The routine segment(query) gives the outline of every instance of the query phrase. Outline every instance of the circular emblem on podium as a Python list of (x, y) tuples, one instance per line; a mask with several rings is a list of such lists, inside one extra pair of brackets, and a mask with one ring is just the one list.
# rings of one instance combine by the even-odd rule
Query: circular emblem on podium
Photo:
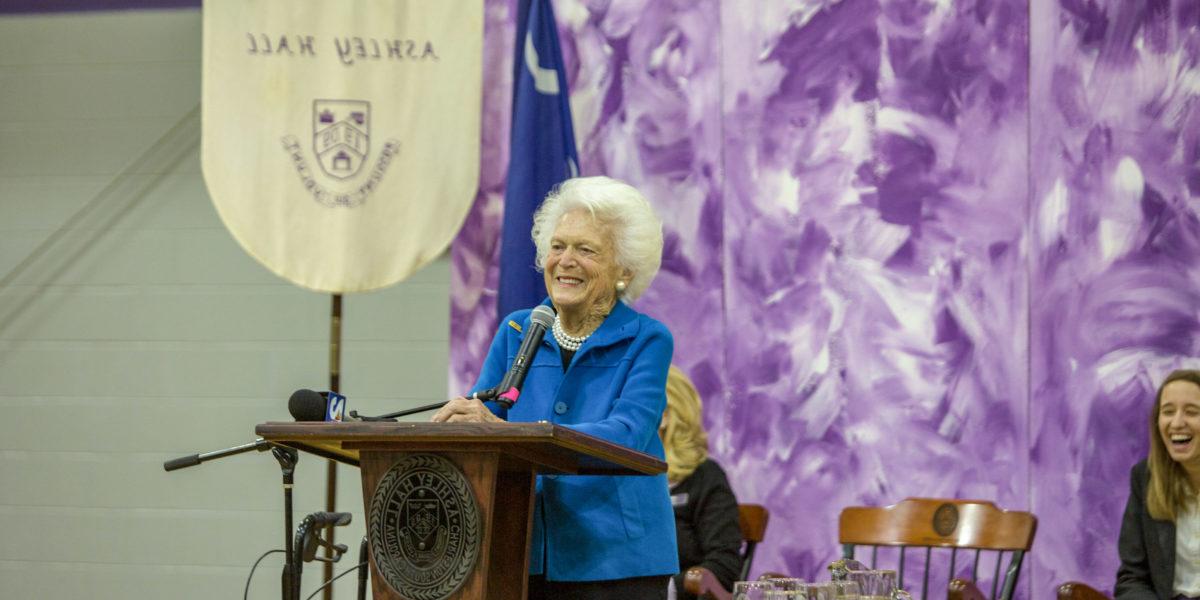
[(953, 534), (957, 527), (959, 519), (958, 507), (953, 504), (949, 503), (944, 503), (937, 508), (933, 516), (933, 527), (935, 532), (940, 536), (947, 537)]
[(437, 455), (415, 454), (407, 456), (392, 466), (381, 479), (371, 499), (369, 511), (370, 522), (369, 539), (372, 557), (383, 579), (400, 595), (410, 600), (442, 600), (459, 589), (474, 568), (479, 552), (480, 538), (478, 505), (462, 472), (450, 461)]

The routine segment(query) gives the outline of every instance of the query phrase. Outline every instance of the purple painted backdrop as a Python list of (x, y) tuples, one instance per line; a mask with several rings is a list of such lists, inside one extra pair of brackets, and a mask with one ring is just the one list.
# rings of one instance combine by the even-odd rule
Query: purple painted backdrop
[(1197, 221), (1200, 167), (1200, 4), (1176, 2), (1064, 2), (1048, 8), (1033, 2), (1034, 12), (1031, 153), (1031, 206), (1026, 244), (1030, 253), (1030, 423), (1031, 505), (1043, 521), (1037, 545), (1038, 565), (1058, 576), (1081, 574), (1111, 589), (1114, 568), (1113, 543), (1127, 492), (1129, 464), (1145, 454), (1148, 442), (1147, 416), (1156, 384), (1172, 367), (1197, 364), (1200, 297), (1200, 225)]
[[(1056, 583), (1075, 578), (1110, 589), (1116, 564), (1114, 544), (1130, 466), (1145, 451), (1147, 407), (1154, 384), (1169, 369), (1200, 354), (1200, 221), (1196, 216), (1200, 179), (1200, 12), (1195, 3), (1104, 0), (934, 2), (889, 0), (719, 2), (715, 0), (559, 0), (558, 11), (584, 173), (620, 177), (641, 188), (661, 210), (667, 225), (663, 272), (636, 307), (668, 323), (677, 338), (676, 362), (692, 374), (704, 396), (714, 455), (729, 469), (740, 500), (766, 503), (773, 523), (755, 566), (814, 578), (837, 553), (836, 518), (843, 505), (890, 503), (911, 495), (982, 498), (1039, 515), (1039, 533), (1023, 577), (1023, 597), (1049, 598)], [(493, 331), (496, 245), (507, 153), (513, 11), (510, 0), (488, 0), (483, 149), (479, 199), (454, 247), (451, 390), (469, 386)]]

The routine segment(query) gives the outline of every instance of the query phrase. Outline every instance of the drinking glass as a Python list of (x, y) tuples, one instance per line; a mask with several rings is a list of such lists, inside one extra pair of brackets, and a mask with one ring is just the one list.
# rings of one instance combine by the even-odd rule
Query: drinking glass
[(834, 587), (837, 600), (860, 600), (861, 594), (859, 584), (854, 581), (833, 581), (832, 584)]
[(777, 590), (771, 580), (761, 580), (759, 581), (739, 581), (734, 583), (732, 593), (733, 600), (762, 600), (766, 599), (765, 592)]
[(860, 599), (865, 600), (889, 600), (895, 587), (895, 571), (885, 570), (868, 570), (864, 571), (850, 571), (848, 576), (849, 580), (858, 583), (860, 592)]
[(763, 599), (766, 600), (809, 600), (806, 591), (797, 589), (790, 590), (768, 590), (764, 592)]
[(805, 583), (798, 589), (803, 592), (805, 600), (837, 600), (835, 586), (830, 582), (824, 582), (820, 583)]
[(803, 578), (794, 578), (774, 577), (767, 580), (778, 590), (793, 590), (800, 589), (802, 585), (807, 583)]
[(879, 570), (878, 572), (880, 577), (883, 581), (883, 585), (889, 595), (898, 589), (897, 580), (897, 572), (894, 570)]

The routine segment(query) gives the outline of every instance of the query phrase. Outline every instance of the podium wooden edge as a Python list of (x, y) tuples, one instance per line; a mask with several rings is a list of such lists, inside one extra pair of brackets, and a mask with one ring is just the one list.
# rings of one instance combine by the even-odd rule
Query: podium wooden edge
[[(353, 466), (358, 466), (358, 450), (400, 443), (424, 451), (452, 451), (457, 446), (489, 446), (504, 453), (507, 448), (528, 447), (530, 443), (541, 443), (542, 455), (525, 456), (529, 461), (542, 463), (541, 472), (565, 474), (596, 475), (656, 475), (666, 471), (666, 463), (644, 453), (559, 425), (547, 422), (519, 423), (346, 422), (338, 423), (313, 422), (266, 422), (255, 427), (256, 434), (269, 441)], [(568, 465), (552, 456), (553, 452), (564, 452), (578, 458), (576, 465)]]

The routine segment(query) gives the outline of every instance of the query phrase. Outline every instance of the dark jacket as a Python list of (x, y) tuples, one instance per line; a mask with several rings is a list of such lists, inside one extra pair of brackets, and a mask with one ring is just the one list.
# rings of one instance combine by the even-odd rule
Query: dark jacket
[(1175, 555), (1175, 524), (1171, 521), (1162, 521), (1151, 518), (1146, 509), (1146, 496), (1149, 485), (1149, 467), (1144, 459), (1132, 468), (1131, 475), (1131, 490), (1122, 522), (1118, 544), (1118, 548), (1121, 564), (1118, 570), (1115, 594), (1117, 600), (1169, 600), (1173, 594)]
[(739, 553), (742, 543), (737, 503), (724, 471), (716, 462), (707, 459), (687, 478), (670, 489), (674, 512), (681, 573), (676, 576), (676, 590), (680, 598), (694, 598), (683, 590), (683, 576), (689, 568), (697, 566), (710, 570), (725, 589), (729, 590), (740, 573), (741, 561)]

